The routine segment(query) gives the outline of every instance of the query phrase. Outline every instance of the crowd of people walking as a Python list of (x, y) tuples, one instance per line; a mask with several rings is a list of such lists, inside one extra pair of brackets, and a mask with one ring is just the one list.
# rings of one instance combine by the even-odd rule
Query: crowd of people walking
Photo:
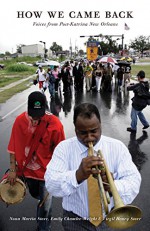
[(53, 68), (48, 68), (46, 72), (41, 65), (36, 72), (38, 79), (39, 85), (39, 89), (44, 91), (48, 88), (51, 98), (54, 98), (56, 93), (58, 93), (61, 82), (63, 86), (63, 93), (71, 93), (73, 87), (75, 92), (82, 92), (85, 90), (88, 92), (92, 91), (96, 91), (98, 92), (103, 91), (108, 92), (112, 92), (113, 78), (120, 91), (124, 85), (125, 86), (126, 82), (130, 82), (131, 69), (131, 65), (125, 66), (120, 66), (110, 63), (106, 63), (106, 64), (98, 62), (89, 62), (91, 61), (86, 62), (82, 60), (78, 61), (67, 61), (64, 65), (60, 67), (56, 66)]
[[(98, 61), (93, 62), (80, 60), (81, 61), (67, 61), (62, 67), (54, 66), (54, 69), (48, 68), (46, 72), (40, 65), (36, 73), (38, 74), (39, 88), (43, 92), (48, 88), (50, 94), (51, 100), (51, 105), (53, 109), (54, 102), (58, 95), (64, 94), (64, 99), (72, 97), (72, 91), (77, 95), (82, 92), (87, 92), (93, 91), (99, 93), (111, 93), (115, 88), (120, 92), (124, 90), (128, 91), (136, 88), (136, 85), (130, 85), (131, 72), (131, 68), (130, 63), (126, 65), (120, 64), (114, 64), (109, 62), (105, 63), (101, 63)], [(137, 102), (138, 106), (135, 107), (137, 111), (133, 119), (133, 108), (131, 115), (132, 122), (131, 127), (126, 130), (131, 132), (136, 131), (137, 117), (138, 116), (143, 125), (143, 129), (147, 129), (149, 126), (149, 124), (142, 113), (143, 108), (144, 108), (148, 105), (147, 100), (143, 99), (144, 98), (138, 95)], [(145, 72), (141, 71), (142, 75), (141, 79), (145, 78)], [(144, 80), (143, 84), (147, 83), (147, 91), (149, 91), (149, 84)], [(134, 97), (132, 100), (133, 101), (132, 106), (133, 104), (135, 109)], [(140, 101), (143, 103), (139, 106)]]

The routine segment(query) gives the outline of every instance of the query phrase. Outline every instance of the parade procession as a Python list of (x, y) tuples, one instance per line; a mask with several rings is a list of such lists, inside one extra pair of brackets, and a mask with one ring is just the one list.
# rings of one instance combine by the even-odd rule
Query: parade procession
[(148, 0), (136, 4), (128, 0), (124, 2), (108, 0), (104, 2), (90, 1), (83, 2), (79, 1), (71, 2), (56, 0), (52, 3), (47, 0), (40, 2), (15, 0), (12, 2), (4, 0), (0, 16), (1, 31), (0, 48), (0, 166), (0, 231), (120, 231), (149, 231), (149, 209), (150, 205), (149, 194), (150, 189), (149, 178), (150, 170), (149, 166), (150, 126), (150, 37), (146, 22), (150, 20), (148, 4)]

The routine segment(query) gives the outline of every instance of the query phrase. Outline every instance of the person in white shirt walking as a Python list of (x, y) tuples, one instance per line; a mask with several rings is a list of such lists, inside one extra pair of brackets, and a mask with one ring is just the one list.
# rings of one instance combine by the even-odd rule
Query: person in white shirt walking
[(42, 66), (40, 64), (39, 67), (37, 71), (36, 72), (37, 76), (38, 74), (39, 89), (42, 90), (43, 90), (43, 84), (46, 80), (46, 73)]

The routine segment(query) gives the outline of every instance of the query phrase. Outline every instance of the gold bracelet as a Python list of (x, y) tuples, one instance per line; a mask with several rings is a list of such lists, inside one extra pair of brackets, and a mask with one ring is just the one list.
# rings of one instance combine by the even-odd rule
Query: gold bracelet
[(16, 172), (16, 169), (9, 169), (10, 172)]

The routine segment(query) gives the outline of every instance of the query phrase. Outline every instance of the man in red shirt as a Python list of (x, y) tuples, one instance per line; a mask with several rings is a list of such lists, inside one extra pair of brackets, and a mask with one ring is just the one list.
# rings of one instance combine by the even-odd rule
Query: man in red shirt
[[(35, 91), (30, 94), (28, 98), (28, 108), (27, 112), (24, 112), (17, 117), (13, 125), (12, 131), (10, 139), (8, 146), (8, 151), (10, 154), (10, 168), (7, 181), (12, 185), (15, 184), (17, 176), (24, 176), (24, 177), (29, 188), (29, 191), (32, 196), (40, 201), (38, 205), (37, 214), (38, 231), (50, 231), (51, 212), (52, 196), (48, 195), (45, 186), (44, 176), (46, 169), (47, 164), (48, 164), (52, 157), (53, 152), (55, 148), (59, 142), (65, 139), (63, 127), (61, 123), (57, 117), (46, 111), (47, 103), (45, 95), (38, 91)], [(47, 194), (48, 196), (45, 202), (41, 204), (41, 203)]]

